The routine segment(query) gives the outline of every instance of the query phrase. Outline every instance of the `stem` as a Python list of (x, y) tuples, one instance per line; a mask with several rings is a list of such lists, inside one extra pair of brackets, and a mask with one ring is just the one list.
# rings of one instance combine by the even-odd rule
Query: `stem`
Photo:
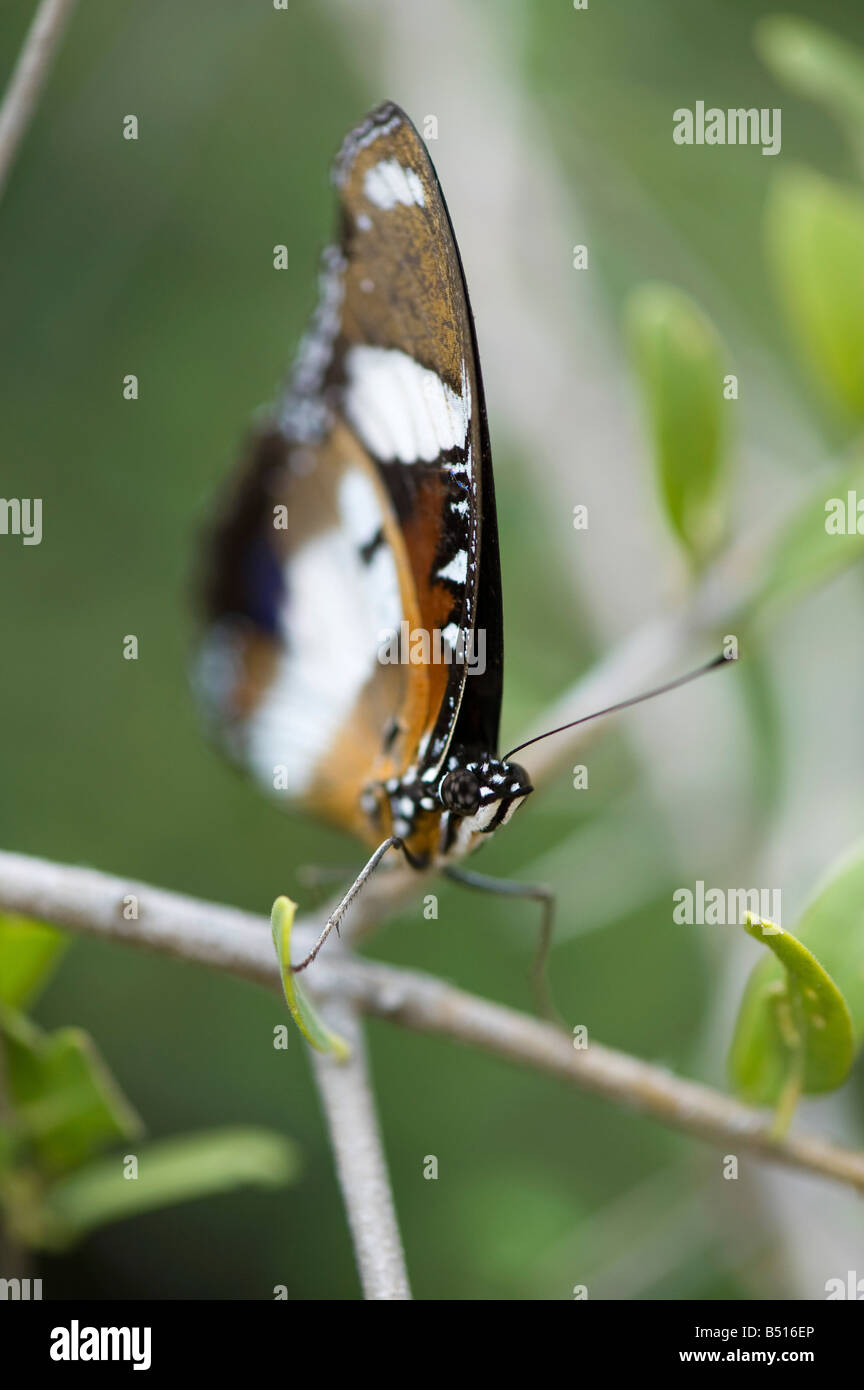
[(361, 1023), (357, 1008), (344, 999), (332, 1002), (328, 1012), (335, 1027), (351, 1044), (351, 1057), (345, 1062), (309, 1049), (334, 1151), (336, 1167), (353, 1241), (364, 1297), (368, 1300), (409, 1300), (411, 1296), (401, 1240), (393, 1204), (386, 1162), (369, 1077)]
[(803, 1054), (799, 1054), (791, 1059), (789, 1072), (776, 1105), (770, 1131), (774, 1138), (783, 1139), (787, 1134), (802, 1094), (803, 1064)]
[(799, 997), (791, 977), (787, 973), (785, 993), (776, 999), (775, 1004), (781, 1035), (787, 1038), (788, 1060), (787, 1075), (775, 1108), (771, 1131), (772, 1135), (782, 1139), (787, 1134), (802, 1094), (805, 1061), (804, 1024), (801, 1007), (795, 1007)]

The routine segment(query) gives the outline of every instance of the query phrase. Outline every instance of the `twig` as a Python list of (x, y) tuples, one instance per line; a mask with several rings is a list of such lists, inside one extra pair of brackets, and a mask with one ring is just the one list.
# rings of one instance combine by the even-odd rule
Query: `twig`
[[(419, 1031), (458, 1040), (631, 1107), (667, 1125), (721, 1146), (724, 1152), (744, 1153), (849, 1183), (864, 1191), (864, 1155), (808, 1136), (772, 1137), (763, 1114), (703, 1085), (682, 1079), (659, 1067), (592, 1042), (586, 1050), (574, 1050), (569, 1038), (553, 1027), (419, 973), (400, 970), (355, 958), (337, 941), (318, 960), (305, 985), (326, 1004), (328, 1016), (339, 1001), (350, 1000), (362, 1011)], [(142, 946), (179, 958), (209, 965), (277, 990), (282, 990), (266, 918), (103, 874), (0, 851), (0, 910), (18, 912), (99, 938)], [(121, 906), (130, 893), (137, 898), (139, 917), (125, 921)], [(317, 923), (299, 922), (293, 935), (313, 940)]]
[[(281, 989), (270, 932), (259, 916), (80, 868), (70, 868), (30, 857), (0, 852), (0, 908), (93, 936), (145, 946), (172, 957), (206, 963), (232, 975)], [(386, 1167), (367, 1072), (362, 1034), (354, 1007), (346, 996), (341, 1006), (348, 1014), (336, 1026), (352, 1043), (352, 1060), (338, 1065), (313, 1053), (315, 1074), (333, 1140), (337, 1166), (365, 1294), (370, 1299), (410, 1298), (399, 1234), (390, 1198)], [(318, 927), (311, 922), (294, 926), (294, 940), (312, 939)]]
[(67, 21), (75, 4), (75, 0), (42, 0), (29, 29), (0, 107), (0, 198), (21, 141), (34, 112), (51, 64), (58, 48)]
[(332, 987), (353, 998), (363, 1010), (412, 1029), (451, 1038), (575, 1085), (581, 1089), (629, 1106), (655, 1120), (716, 1145), (727, 1153), (749, 1152), (755, 1156), (852, 1184), (864, 1193), (864, 1152), (853, 1152), (816, 1137), (794, 1135), (782, 1139), (771, 1134), (770, 1117), (711, 1088), (677, 1076), (662, 1068), (594, 1042), (584, 1049), (575, 1049), (570, 1038), (556, 1027), (457, 989), (433, 977), (365, 962), (341, 959), (327, 965), (334, 978)]
[(411, 1298), (401, 1239), (394, 1210), (388, 1173), (368, 1072), (362, 1026), (357, 1007), (344, 998), (332, 1002), (327, 1019), (351, 1045), (351, 1058), (343, 1063), (309, 1049), (328, 1125), (365, 1299), (369, 1300), (407, 1300)]

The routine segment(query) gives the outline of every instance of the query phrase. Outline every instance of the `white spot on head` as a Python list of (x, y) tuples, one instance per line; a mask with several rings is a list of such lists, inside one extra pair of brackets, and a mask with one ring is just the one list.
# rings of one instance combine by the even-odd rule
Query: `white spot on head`
[(442, 451), (465, 446), (469, 432), (471, 413), (471, 396), (467, 376), (463, 373), (461, 395), (450, 389), (435, 372), (423, 367), (402, 350), (358, 345), (349, 350), (346, 361), (348, 380), (346, 392), (346, 414), (366, 446), (381, 460), (396, 459), (408, 464), (421, 460), (432, 463)]
[(512, 798), (507, 804), (498, 828), (508, 823), (517, 808), (526, 800), (525, 796)]
[(421, 181), (415, 170), (402, 166), (394, 157), (380, 162), (367, 170), (364, 178), (363, 189), (366, 197), (379, 208), (388, 211), (399, 205), (425, 207), (425, 197)]
[[(489, 832), (489, 827), (495, 820), (501, 810), (501, 802), (500, 798), (478, 808), (476, 813), (463, 819), (458, 827), (456, 839), (452, 852), (457, 856), (466, 854), (473, 846), (474, 839), (477, 835)], [(517, 808), (527, 798), (523, 796), (514, 798), (505, 803), (500, 821), (495, 830), (508, 823)]]

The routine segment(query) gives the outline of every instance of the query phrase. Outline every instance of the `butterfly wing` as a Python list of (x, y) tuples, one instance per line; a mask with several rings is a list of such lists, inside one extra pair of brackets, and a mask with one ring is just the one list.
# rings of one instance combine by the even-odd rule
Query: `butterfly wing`
[(327, 819), (367, 838), (368, 818), (362, 808), (362, 792), (369, 782), (397, 775), (401, 761), (392, 736), (395, 723), (418, 701), (425, 710), (425, 670), (378, 660), (383, 634), (419, 618), (404, 546), (394, 512), (373, 463), (350, 432), (336, 422), (322, 442), (301, 448), (288, 443), (282, 431), (271, 427), (257, 434), (212, 532), (206, 550), (203, 592), (207, 631), (197, 660), (196, 683), (211, 723), (227, 752), (270, 791), (304, 802)]
[[(292, 386), (271, 423), (259, 434), (209, 544), (204, 587), (208, 630), (198, 681), (224, 741), (261, 779), (371, 840), (368, 786), (416, 770), (425, 778), (436, 777), (458, 725), (494, 749), (501, 695), (501, 620), (497, 541), (487, 429), (473, 327), (462, 269), (443, 197), (423, 143), (404, 113), (388, 102), (349, 135), (333, 170), (340, 201), (340, 244), (325, 253), (319, 308), (300, 352)], [(480, 616), (486, 624), (487, 674), (467, 679), (463, 661), (386, 663), (379, 659), (382, 633), (392, 629), (438, 633), (451, 654), (459, 652)]]
[(347, 261), (341, 340), (327, 377), (354, 428), (370, 449), (385, 477), (403, 527), (425, 630), (442, 632), (456, 649), (476, 627), (483, 627), (487, 658), (485, 674), (466, 677), (466, 663), (443, 664), (431, 671), (429, 717), (420, 737), (425, 773), (431, 780), (440, 768), (459, 721), (458, 738), (486, 752), (497, 748), (503, 665), (500, 571), (491, 458), (478, 353), (464, 274), (447, 208), (425, 145), (403, 111), (387, 102), (346, 138), (333, 175), (342, 199), (342, 247)]

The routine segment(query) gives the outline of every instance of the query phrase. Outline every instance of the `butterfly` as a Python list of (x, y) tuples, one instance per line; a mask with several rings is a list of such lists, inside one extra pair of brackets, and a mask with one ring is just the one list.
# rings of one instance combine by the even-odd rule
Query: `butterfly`
[(492, 461), (478, 350), (463, 269), (447, 207), (425, 144), (402, 109), (387, 101), (347, 135), (332, 172), (338, 199), (338, 238), (323, 254), (319, 302), (286, 391), (257, 427), (206, 544), (201, 590), (204, 628), (195, 681), (223, 747), (273, 793), (304, 806), (365, 842), (373, 852), (298, 970), (307, 967), (365, 880), (389, 850), (399, 851), (414, 869), (439, 868), (469, 884), (538, 899), (544, 906), (543, 945), (551, 932), (551, 895), (543, 888), (488, 879), (459, 868), (459, 862), (508, 822), (533, 790), (525, 768), (498, 752), (503, 672), (502, 591)]

